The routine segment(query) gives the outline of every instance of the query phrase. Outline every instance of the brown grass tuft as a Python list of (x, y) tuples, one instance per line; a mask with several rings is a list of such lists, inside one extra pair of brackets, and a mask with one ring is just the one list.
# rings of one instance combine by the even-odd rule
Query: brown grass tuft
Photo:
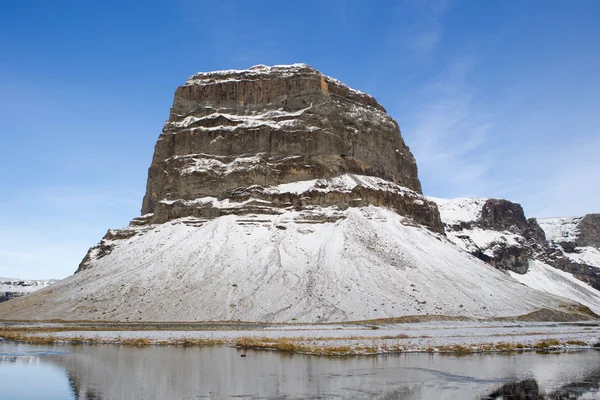
[(537, 342), (533, 347), (533, 348), (537, 350), (542, 349), (546, 349), (560, 346), (561, 344), (559, 340), (555, 339), (548, 339)]

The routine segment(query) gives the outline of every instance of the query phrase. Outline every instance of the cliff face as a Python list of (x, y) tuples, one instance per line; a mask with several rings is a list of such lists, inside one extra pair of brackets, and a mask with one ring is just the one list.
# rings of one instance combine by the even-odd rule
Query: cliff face
[(167, 202), (182, 200), (187, 201), (207, 197), (230, 198), (233, 190), (255, 186), (266, 187), (305, 180), (333, 178), (348, 173), (378, 177), (420, 193), (421, 189), (415, 159), (401, 137), (398, 125), (372, 96), (352, 89), (304, 64), (274, 67), (258, 66), (242, 71), (224, 71), (196, 74), (176, 91), (170, 115), (157, 142), (152, 163), (149, 169), (147, 189), (142, 208), (142, 214), (154, 213), (159, 218), (176, 218), (192, 212), (190, 208), (180, 207), (175, 211)]
[[(448, 238), (464, 250), (499, 269), (507, 271), (516, 279), (537, 289), (551, 291), (562, 296), (570, 297), (600, 312), (600, 249), (598, 245), (598, 234), (600, 230), (599, 214), (589, 214), (583, 217), (567, 218), (527, 219), (520, 204), (501, 199), (455, 199), (451, 200), (430, 198), (438, 204)], [(574, 278), (586, 284), (582, 286), (573, 281)]]

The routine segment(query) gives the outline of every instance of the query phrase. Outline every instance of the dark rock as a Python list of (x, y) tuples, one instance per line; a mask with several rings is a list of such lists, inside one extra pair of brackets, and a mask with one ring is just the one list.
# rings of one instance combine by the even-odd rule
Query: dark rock
[(488, 262), (498, 269), (505, 270), (510, 270), (520, 274), (524, 274), (528, 271), (529, 253), (527, 247), (515, 246), (508, 246), (504, 244), (500, 244), (494, 247), (494, 257)]
[(540, 392), (539, 387), (536, 381), (532, 379), (524, 380), (524, 381), (508, 383), (497, 389), (482, 399), (494, 399), (529, 400), (540, 400), (544, 399), (543, 395)]
[(504, 230), (519, 234), (528, 229), (529, 224), (524, 214), (522, 206), (520, 204), (511, 202), (503, 199), (489, 199), (484, 203), (482, 210), (481, 218), (479, 222), (480, 226), (486, 229), (490, 229), (500, 231), (504, 231)]
[(593, 247), (600, 248), (600, 214), (588, 214), (583, 217), (583, 219), (578, 223), (577, 228), (579, 232), (578, 238), (576, 239), (576, 243), (578, 247), (590, 246)]
[(527, 221), (527, 226), (521, 234), (527, 239), (532, 240), (537, 243), (542, 245), (546, 243), (546, 238), (545, 234), (543, 230), (540, 226), (535, 218), (528, 218)]

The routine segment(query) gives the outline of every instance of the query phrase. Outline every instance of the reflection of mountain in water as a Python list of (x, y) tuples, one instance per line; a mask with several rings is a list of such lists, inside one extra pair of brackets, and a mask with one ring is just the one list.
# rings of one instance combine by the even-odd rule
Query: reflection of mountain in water
[(536, 380), (530, 379), (517, 382), (508, 383), (484, 397), (481, 400), (492, 399), (497, 400), (501, 399), (522, 400), (563, 400), (576, 399), (585, 394), (596, 394), (600, 399), (600, 367), (587, 373), (584, 380), (567, 384), (547, 394), (542, 393)]
[(568, 394), (589, 392), (598, 388), (600, 380), (600, 352), (591, 351), (556, 355), (534, 354), (490, 354), (461, 357), (420, 354), (407, 354), (373, 357), (333, 358), (293, 355), (273, 352), (247, 351), (247, 357), (241, 358), (242, 351), (227, 347), (194, 348), (163, 347), (142, 349), (116, 346), (69, 346), (70, 354), (39, 357), (40, 362), (49, 362), (64, 369), (69, 378), (74, 400), (122, 399), (253, 398), (302, 399), (306, 398), (321, 399), (331, 398), (352, 399), (426, 399), (433, 398), (456, 399), (537, 399), (552, 400), (572, 398)]

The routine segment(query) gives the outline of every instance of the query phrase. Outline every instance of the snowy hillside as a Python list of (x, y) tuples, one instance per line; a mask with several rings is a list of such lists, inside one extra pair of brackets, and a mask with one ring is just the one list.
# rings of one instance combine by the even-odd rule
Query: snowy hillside
[(537, 260), (534, 260), (529, 263), (529, 268), (526, 274), (522, 275), (509, 271), (509, 274), (516, 280), (532, 288), (548, 293), (561, 296), (578, 302), (588, 307), (597, 314), (600, 315), (600, 292), (581, 281), (577, 279), (571, 274), (557, 269)]
[[(32, 309), (29, 298), (20, 299), (0, 310), (3, 317), (47, 319), (56, 318), (161, 321), (230, 320), (287, 322), (343, 321), (430, 314), (483, 318), (521, 315), (543, 308), (557, 309), (567, 312), (573, 308), (557, 298), (532, 290), (499, 271), (455, 247), (443, 237), (422, 227), (404, 225), (402, 217), (387, 209), (370, 206), (339, 211), (345, 218), (335, 222), (309, 223), (304, 212), (289, 211), (277, 216), (263, 215), (226, 216), (207, 221), (188, 218), (142, 229), (138, 235), (116, 242), (112, 252), (93, 261), (94, 266), (60, 282), (35, 296), (36, 307)], [(330, 214), (333, 210), (314, 208), (312, 217)]]
[[(600, 250), (593, 247), (575, 247), (574, 242), (578, 236), (577, 224), (581, 221), (582, 217), (566, 218), (553, 218), (537, 220), (526, 220), (523, 215), (521, 221), (504, 226), (500, 223), (503, 218), (512, 218), (521, 211), (519, 205), (502, 200), (495, 202), (505, 202), (508, 207), (498, 207), (487, 214), (493, 214), (496, 220), (495, 224), (483, 219), (485, 205), (491, 207), (488, 199), (442, 199), (429, 197), (438, 204), (448, 239), (458, 247), (503, 270), (516, 280), (532, 288), (579, 302), (587, 306), (596, 313), (600, 315), (600, 292), (581, 280), (580, 271), (584, 270), (592, 276), (596, 275), (594, 268), (600, 268)], [(568, 253), (554, 242), (564, 242), (573, 243)], [(578, 272), (578, 276), (560, 269), (565, 269)], [(545, 236), (539, 234), (539, 229), (543, 229)], [(550, 262), (561, 268), (557, 270)]]
[(538, 219), (539, 224), (545, 233), (547, 240), (555, 242), (564, 241), (575, 241), (578, 235), (577, 224), (581, 221), (582, 217), (561, 217), (559, 218), (546, 218)]

